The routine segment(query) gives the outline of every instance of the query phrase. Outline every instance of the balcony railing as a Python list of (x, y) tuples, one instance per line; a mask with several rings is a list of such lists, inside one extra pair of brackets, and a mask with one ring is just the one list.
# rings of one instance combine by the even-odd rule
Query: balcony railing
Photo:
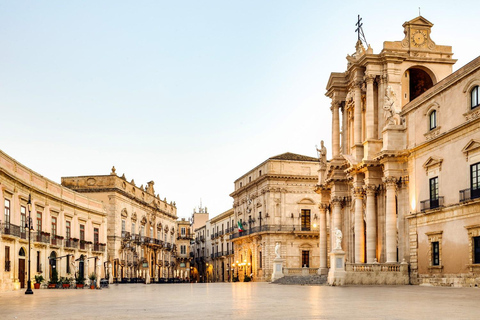
[(200, 236), (200, 241), (204, 242), (205, 241), (205, 237), (203, 236), (204, 235)]
[(104, 252), (105, 250), (106, 245), (101, 243), (96, 243), (94, 244), (93, 245), (93, 249), (92, 251), (100, 252)]
[(165, 243), (165, 247), (167, 250), (171, 250), (172, 247), (171, 243), (167, 242)]
[(123, 238), (128, 238), (126, 239), (130, 238), (130, 232), (124, 231), (122, 231), (121, 236)]
[(215, 236), (213, 233), (211, 236), (211, 240), (212, 240), (216, 237)]
[(65, 247), (70, 248), (78, 248), (78, 241), (76, 241), (69, 239), (70, 240), (65, 240)]
[(52, 236), (50, 240), (50, 244), (54, 246), (61, 246), (63, 242), (63, 238), (60, 238), (56, 236)]
[(20, 237), (21, 233), (21, 227), (10, 223), (3, 223), (2, 226), (2, 231), (3, 235), (8, 235), (16, 237)]
[(469, 189), (460, 190), (459, 193), (459, 200), (460, 202), (464, 202), (480, 198), (480, 188), (475, 189), (467, 188)]
[(47, 243), (47, 244), (50, 243), (50, 235), (46, 233), (41, 232), (37, 232), (37, 233), (34, 238), (34, 241), (38, 242)]
[(237, 232), (233, 234), (230, 235), (230, 239), (235, 239), (244, 236), (260, 232), (276, 232), (280, 231), (293, 232), (301, 232), (299, 231), (306, 232), (315, 233), (315, 235), (318, 231), (318, 227), (317, 229), (312, 228), (309, 230), (302, 230), (301, 226), (299, 225), (263, 225), (261, 226), (257, 226), (250, 228), (242, 232)]
[(444, 199), (443, 195), (442, 197), (438, 197), (438, 199), (431, 199), (425, 200), (420, 202), (420, 208), (422, 212), (427, 210), (434, 209), (438, 208), (443, 207)]

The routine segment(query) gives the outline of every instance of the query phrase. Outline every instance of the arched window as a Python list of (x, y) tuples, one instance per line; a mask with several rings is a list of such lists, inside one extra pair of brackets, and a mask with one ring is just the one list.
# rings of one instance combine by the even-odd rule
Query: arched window
[(434, 110), (430, 113), (429, 120), (429, 129), (432, 130), (436, 128), (437, 126), (437, 119), (436, 110)]
[(472, 90), (471, 93), (471, 109), (473, 109), (479, 106), (479, 86), (475, 86)]

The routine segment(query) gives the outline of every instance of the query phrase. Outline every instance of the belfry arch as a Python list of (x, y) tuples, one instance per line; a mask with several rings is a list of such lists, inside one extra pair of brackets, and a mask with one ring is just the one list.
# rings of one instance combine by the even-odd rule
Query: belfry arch
[(404, 73), (402, 77), (402, 106), (413, 100), (432, 87), (437, 82), (435, 76), (431, 70), (422, 66), (414, 66), (407, 69)]

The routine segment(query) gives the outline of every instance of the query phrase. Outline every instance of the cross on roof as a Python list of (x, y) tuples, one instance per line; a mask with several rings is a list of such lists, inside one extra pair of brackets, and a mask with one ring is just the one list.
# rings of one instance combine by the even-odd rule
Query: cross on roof
[(361, 15), (358, 15), (358, 19), (356, 24), (354, 25), (358, 27), (355, 30), (356, 33), (357, 31), (358, 39), (358, 40), (364, 42), (368, 47), (368, 44), (365, 37), (362, 26), (363, 26), (362, 19), (360, 16)]

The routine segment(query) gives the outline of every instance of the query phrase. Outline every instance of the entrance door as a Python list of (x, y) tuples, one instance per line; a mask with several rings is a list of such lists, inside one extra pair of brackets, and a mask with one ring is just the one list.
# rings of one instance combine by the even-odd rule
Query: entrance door
[(25, 288), (25, 259), (19, 258), (19, 262), (18, 277), (20, 283), (20, 287), (23, 288)]
[(309, 251), (307, 251), (303, 250), (302, 253), (302, 267), (306, 267), (309, 268)]

